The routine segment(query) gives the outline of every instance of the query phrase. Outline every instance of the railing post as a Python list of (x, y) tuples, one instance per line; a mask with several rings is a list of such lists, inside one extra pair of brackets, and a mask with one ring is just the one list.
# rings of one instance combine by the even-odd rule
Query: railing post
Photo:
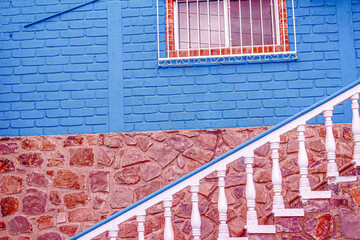
[(227, 218), (227, 201), (225, 191), (225, 186), (226, 166), (224, 165), (220, 167), (221, 168), (217, 171), (218, 183), (219, 190), (218, 203), (219, 219), (220, 223), (219, 228), (219, 232), (218, 239), (229, 238), (229, 231), (227, 223), (226, 224)]
[(165, 210), (164, 211), (165, 221), (164, 236), (164, 240), (174, 240), (174, 234), (173, 230), (171, 217), (172, 217), (171, 209), (172, 205), (172, 196), (168, 196), (164, 198), (163, 206)]
[(245, 157), (245, 162), (247, 178), (246, 185), (246, 195), (248, 211), (247, 212), (247, 225), (258, 225), (258, 221), (257, 214), (255, 208), (256, 191), (253, 179), (253, 169), (252, 165), (254, 161), (254, 153), (252, 152)]
[(300, 178), (299, 189), (302, 200), (305, 201), (309, 199), (326, 199), (331, 198), (331, 191), (312, 191), (310, 185), (308, 177), (308, 159), (306, 150), (305, 145), (305, 134), (304, 136), (305, 128), (305, 123), (300, 123), (297, 129), (298, 133), (299, 150), (298, 153), (298, 163), (300, 170)]
[(113, 227), (112, 225), (108, 231), (108, 236), (110, 239), (111, 240), (117, 240), (119, 228), (118, 225), (113, 225)]
[(270, 142), (271, 155), (273, 164), (272, 173), (272, 179), (274, 195), (273, 205), (273, 209), (274, 217), (287, 217), (300, 216), (304, 216), (304, 211), (303, 209), (299, 209), (285, 208), (284, 199), (283, 201), (282, 192), (282, 176), (279, 161), (279, 157), (280, 137), (278, 136), (273, 138)]
[(272, 152), (271, 155), (273, 164), (272, 171), (272, 179), (274, 195), (273, 205), (273, 209), (284, 209), (285, 207), (283, 198), (281, 194), (282, 192), (282, 177), (279, 162), (279, 153), (278, 151), (280, 143), (280, 137), (277, 137), (270, 141), (270, 148)]
[(358, 167), (360, 166), (360, 124), (359, 109), (359, 105), (358, 101), (359, 97), (359, 93), (355, 94), (351, 97), (352, 105), (351, 103), (352, 111), (352, 128), (354, 139), (355, 144), (354, 149), (353, 159), (353, 163)]
[(138, 240), (142, 240), (146, 239), (144, 237), (145, 228), (144, 225), (146, 213), (145, 211), (143, 211), (139, 212), (136, 216), (136, 218), (138, 225), (137, 229), (138, 231)]
[(192, 233), (194, 240), (200, 240), (201, 230), (201, 217), (200, 215), (198, 202), (199, 202), (198, 194), (199, 190), (199, 182), (198, 182), (190, 186), (190, 191), (192, 194), (191, 200), (192, 202), (191, 224), (192, 228)]
[(327, 166), (327, 176), (330, 177), (338, 177), (339, 175), (338, 169), (335, 161), (336, 157), (335, 150), (336, 152), (336, 146), (335, 139), (333, 133), (332, 121), (331, 117), (333, 116), (333, 108), (326, 110), (323, 113), (325, 119), (326, 135), (326, 147), (328, 163)]
[(299, 125), (297, 129), (298, 133), (299, 150), (298, 151), (298, 163), (300, 170), (300, 182), (299, 189), (301, 194), (305, 192), (310, 192), (311, 190), (309, 180), (307, 174), (308, 176), (308, 159), (305, 146), (305, 134), (304, 136), (305, 129), (305, 125), (304, 123), (300, 125)]

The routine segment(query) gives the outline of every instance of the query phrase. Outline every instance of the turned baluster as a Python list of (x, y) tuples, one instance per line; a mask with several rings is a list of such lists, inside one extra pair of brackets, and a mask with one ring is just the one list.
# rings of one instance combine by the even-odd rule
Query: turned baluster
[(172, 196), (169, 196), (164, 198), (164, 202), (163, 203), (165, 220), (164, 235), (164, 240), (174, 240), (174, 235), (171, 218), (172, 216), (171, 210), (172, 204)]
[(309, 192), (311, 191), (310, 185), (308, 177), (308, 158), (305, 146), (305, 138), (304, 134), (305, 130), (305, 124), (300, 124), (297, 129), (298, 133), (298, 140), (299, 144), (298, 157), (298, 163), (300, 170), (300, 183), (299, 187), (300, 193)]
[(138, 240), (144, 240), (144, 233), (145, 229), (144, 225), (146, 212), (144, 211), (142, 212), (138, 214), (137, 213), (136, 219), (138, 223), (137, 229), (138, 231)]
[(327, 166), (327, 176), (330, 177), (335, 177), (339, 176), (339, 174), (337, 166), (335, 161), (336, 155), (335, 156), (336, 146), (335, 139), (333, 134), (332, 121), (331, 117), (333, 116), (333, 110), (331, 109), (327, 109), (329, 110), (325, 110), (323, 114), (325, 119), (326, 135), (326, 147), (328, 163)]
[(274, 195), (273, 205), (273, 209), (284, 209), (285, 207), (283, 198), (281, 194), (282, 192), (282, 178), (281, 171), (279, 163), (279, 155), (280, 137), (276, 137), (271, 141), (270, 142), (270, 148), (272, 151), (271, 153), (273, 165), (272, 172), (272, 179)]
[(252, 225), (258, 225), (257, 212), (256, 214), (255, 206), (256, 192), (254, 183), (253, 178), (253, 169), (252, 165), (254, 161), (254, 156), (253, 152), (248, 154), (249, 155), (245, 157), (245, 162), (247, 178), (246, 185), (246, 195), (248, 211), (247, 212), (247, 226)]
[(219, 191), (218, 202), (219, 222), (220, 220), (219, 231), (219, 239), (225, 238), (229, 238), (229, 231), (227, 223), (226, 224), (227, 218), (227, 201), (225, 191), (225, 184), (226, 166), (221, 166), (221, 169), (217, 171), (218, 183)]
[(201, 230), (201, 217), (200, 215), (198, 202), (199, 202), (198, 194), (199, 190), (199, 183), (196, 183), (190, 187), (190, 191), (192, 195), (191, 199), (192, 203), (191, 223), (192, 229), (192, 233), (194, 240), (200, 240)]
[(360, 165), (360, 124), (359, 109), (359, 105), (358, 101), (359, 97), (359, 94), (354, 94), (351, 98), (352, 104), (351, 104), (353, 116), (352, 117), (352, 129), (354, 137), (355, 146), (354, 147), (353, 162), (358, 168)]
[(119, 230), (118, 225), (113, 225), (113, 227), (112, 225), (108, 231), (108, 236), (110, 239), (111, 240), (116, 240), (118, 236), (118, 232)]

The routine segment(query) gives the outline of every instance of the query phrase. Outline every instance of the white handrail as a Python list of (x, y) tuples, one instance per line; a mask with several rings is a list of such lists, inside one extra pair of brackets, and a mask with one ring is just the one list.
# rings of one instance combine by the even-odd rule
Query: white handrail
[(98, 235), (131, 218), (135, 216), (140, 215), (147, 209), (167, 199), (171, 199), (172, 195), (178, 192), (186, 187), (191, 186), (213, 172), (222, 169), (227, 165), (243, 156), (247, 156), (256, 149), (285, 133), (305, 123), (323, 112), (332, 108), (350, 98), (354, 95), (360, 93), (360, 80), (357, 80), (348, 86), (297, 114), (271, 128), (259, 135), (235, 148), (186, 175), (139, 201), (79, 234), (69, 239), (72, 240), (79, 239), (83, 240), (90, 239)]

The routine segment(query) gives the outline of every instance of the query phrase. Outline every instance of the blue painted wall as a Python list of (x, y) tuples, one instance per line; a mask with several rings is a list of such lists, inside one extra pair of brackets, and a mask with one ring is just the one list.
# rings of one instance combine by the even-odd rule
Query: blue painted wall
[[(295, 11), (297, 26), (298, 59), (294, 61), (268, 63), (248, 63), (202, 66), (157, 67), (156, 0), (118, 1), (100, 1), (27, 28), (23, 25), (47, 15), (83, 2), (82, 0), (14, 0), (0, 2), (1, 19), (0, 50), (0, 135), (28, 135), (158, 130), (208, 128), (222, 128), (273, 125), (341, 88), (357, 78), (360, 65), (360, 2), (356, 0), (295, 0)], [(348, 106), (341, 105), (334, 110), (334, 122), (349, 122), (351, 115)], [(323, 118), (319, 117), (313, 123), (321, 122)], [(161, 3), (160, 12), (164, 11)]]

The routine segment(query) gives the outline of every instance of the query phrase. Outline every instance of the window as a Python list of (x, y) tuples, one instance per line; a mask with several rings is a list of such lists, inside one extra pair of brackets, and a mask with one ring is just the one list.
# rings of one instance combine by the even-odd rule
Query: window
[(242, 55), (257, 54), (284, 53), (289, 51), (289, 46), (288, 29), (286, 7), (286, 0), (166, 0), (166, 36), (167, 58), (183, 58)]

